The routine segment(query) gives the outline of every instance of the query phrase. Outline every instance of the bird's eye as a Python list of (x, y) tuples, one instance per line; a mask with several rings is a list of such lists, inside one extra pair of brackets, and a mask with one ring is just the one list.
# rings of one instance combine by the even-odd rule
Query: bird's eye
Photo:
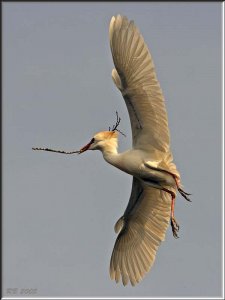
[(95, 139), (93, 138), (92, 137), (91, 144), (95, 142)]

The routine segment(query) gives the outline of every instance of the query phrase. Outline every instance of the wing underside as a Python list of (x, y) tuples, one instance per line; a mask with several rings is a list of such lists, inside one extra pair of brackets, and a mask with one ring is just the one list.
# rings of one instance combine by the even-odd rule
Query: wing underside
[(160, 244), (165, 238), (165, 234), (169, 224), (170, 216), (171, 200), (169, 194), (161, 190), (150, 187), (142, 187), (138, 179), (133, 178), (133, 186), (129, 203), (122, 218), (123, 220), (120, 232), (116, 240), (112, 254), (110, 264), (110, 277), (117, 282), (119, 282), (121, 278), (124, 285), (126, 285), (130, 281), (133, 286), (140, 281), (153, 265), (156, 255), (157, 250)]

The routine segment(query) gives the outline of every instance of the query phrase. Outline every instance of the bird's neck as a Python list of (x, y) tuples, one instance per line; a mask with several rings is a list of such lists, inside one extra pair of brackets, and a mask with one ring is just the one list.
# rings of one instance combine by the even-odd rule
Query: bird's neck
[(116, 139), (114, 140), (111, 139), (108, 143), (105, 143), (103, 148), (101, 149), (104, 159), (109, 163), (115, 166), (116, 166), (119, 154), (118, 156), (118, 154), (117, 147), (118, 149), (118, 144)]

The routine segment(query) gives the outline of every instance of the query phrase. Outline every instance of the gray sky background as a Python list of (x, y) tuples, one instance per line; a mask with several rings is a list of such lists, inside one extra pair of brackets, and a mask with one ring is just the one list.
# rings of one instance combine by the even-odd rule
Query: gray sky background
[[(59, 3), (3, 3), (3, 247), (3, 292), (6, 297), (7, 288), (18, 288), (18, 295), (22, 288), (37, 288), (37, 296), (96, 296), (171, 297), (180, 296), (221, 296), (221, 229), (222, 215), (221, 191), (221, 3)], [(122, 119), (120, 129), (127, 134), (127, 138), (120, 136), (120, 152), (131, 146), (131, 134), (128, 114), (123, 99), (111, 80), (111, 71), (113, 67), (108, 38), (108, 27), (111, 17), (119, 13), (135, 21), (152, 53), (158, 77), (166, 99), (171, 135), (171, 145), (176, 163), (180, 171), (185, 189), (193, 194), (191, 204), (178, 195), (175, 214), (181, 226), (179, 239), (175, 241), (169, 227), (166, 238), (159, 250), (154, 266), (142, 282), (134, 288), (130, 286), (125, 287), (110, 280), (109, 273), (109, 262), (116, 236), (113, 229), (114, 224), (123, 213), (129, 198), (132, 178), (106, 163), (99, 152), (90, 151), (82, 155), (66, 156), (58, 154), (31, 151), (32, 146), (46, 146), (68, 150), (78, 149), (90, 140), (94, 133), (105, 130), (115, 122), (115, 110), (119, 112)]]

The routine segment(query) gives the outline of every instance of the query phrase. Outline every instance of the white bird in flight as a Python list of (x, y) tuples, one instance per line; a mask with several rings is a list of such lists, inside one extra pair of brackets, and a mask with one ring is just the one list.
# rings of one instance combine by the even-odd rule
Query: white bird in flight
[(125, 16), (118, 15), (112, 17), (109, 28), (110, 46), (115, 67), (112, 71), (112, 79), (124, 98), (129, 114), (132, 132), (133, 149), (118, 154), (118, 136), (120, 119), (117, 113), (117, 122), (110, 130), (96, 133), (89, 143), (78, 151), (67, 152), (48, 148), (33, 148), (33, 150), (42, 150), (67, 154), (82, 153), (88, 150), (100, 150), (108, 163), (133, 176), (132, 190), (128, 204), (124, 213), (115, 224), (115, 231), (118, 235), (113, 250), (110, 263), (110, 277), (118, 283), (122, 279), (123, 285), (127, 285), (129, 281), (133, 286), (142, 280), (145, 275), (151, 268), (154, 262), (159, 245), (165, 238), (166, 231), (170, 222), (174, 237), (178, 237), (179, 226), (174, 216), (174, 207), (177, 190), (189, 202), (188, 194), (182, 190), (181, 185), (180, 175), (173, 161), (173, 157), (170, 148), (170, 138), (167, 115), (163, 94), (156, 76), (155, 69), (151, 55), (143, 38), (133, 21), (129, 21)]

